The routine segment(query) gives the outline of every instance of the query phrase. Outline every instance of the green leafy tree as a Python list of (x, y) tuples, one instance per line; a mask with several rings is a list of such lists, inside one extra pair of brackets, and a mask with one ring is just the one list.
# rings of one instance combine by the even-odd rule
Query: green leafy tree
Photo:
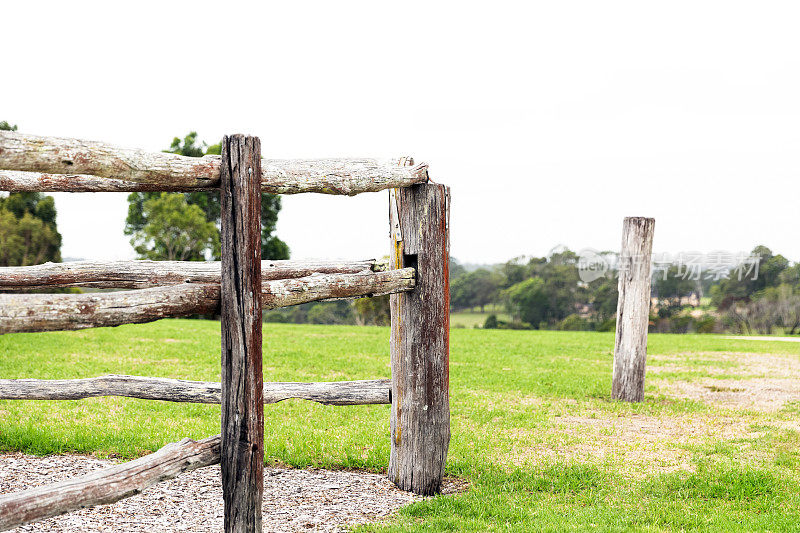
[(454, 257), (450, 256), (449, 259), (449, 279), (451, 283), (455, 279), (459, 278), (467, 273), (465, 267), (460, 264)]
[(758, 269), (758, 276), (753, 275), (754, 273), (749, 271), (749, 266), (740, 265), (740, 269), (744, 274), (740, 277), (736, 271), (732, 272), (729, 278), (721, 280), (718, 284), (711, 287), (712, 303), (721, 310), (725, 310), (735, 303), (740, 301), (749, 302), (755, 293), (770, 287), (777, 287), (780, 283), (783, 272), (790, 268), (788, 260), (781, 255), (774, 255), (768, 247), (759, 245), (754, 248), (751, 254), (759, 256)]
[(451, 308), (456, 309), (468, 309), (479, 305), (482, 313), (486, 305), (497, 301), (502, 280), (501, 276), (495, 272), (484, 268), (480, 268), (474, 271), (465, 273), (451, 281)]
[[(266, 259), (288, 259), (290, 254), (289, 246), (275, 235), (278, 216), (281, 206), (280, 196), (263, 192), (261, 202), (261, 256)], [(170, 193), (177, 196), (183, 196), (187, 204), (196, 206), (201, 209), (207, 221), (213, 223), (216, 229), (218, 240), (221, 207), (218, 192), (197, 191), (186, 193)], [(125, 229), (125, 235), (133, 235), (143, 229), (147, 222), (144, 211), (144, 205), (147, 200), (160, 197), (162, 193), (154, 192), (138, 192), (128, 195), (129, 208)], [(192, 157), (197, 157), (221, 153), (221, 145), (217, 144), (209, 146), (204, 143), (198, 143), (197, 132), (191, 132), (183, 138), (174, 138), (167, 152)], [(220, 257), (219, 248), (205, 250), (201, 253), (191, 256), (187, 260), (204, 260), (208, 254), (217, 261)], [(153, 258), (164, 259), (157, 250), (151, 250)]]
[(146, 222), (142, 228), (133, 232), (131, 242), (140, 258), (164, 260), (188, 260), (200, 258), (209, 251), (218, 255), (219, 245), (219, 233), (214, 223), (207, 221), (201, 208), (196, 205), (189, 204), (181, 194), (161, 193), (159, 197), (146, 200), (143, 204), (142, 214)]
[(548, 309), (549, 303), (543, 280), (539, 278), (530, 278), (513, 285), (503, 291), (502, 296), (505, 299), (508, 311), (513, 317), (529, 324), (538, 329), (540, 323), (544, 322), (548, 315)]
[(612, 319), (616, 316), (618, 297), (618, 284), (616, 280), (608, 280), (602, 277), (597, 286), (593, 288), (591, 299), (593, 309), (599, 321), (602, 322)]
[[(16, 192), (0, 199), (0, 266), (23, 266), (37, 264), (48, 261), (61, 262), (61, 249), (62, 238), (57, 229), (55, 203), (53, 197), (33, 192)], [(17, 131), (17, 126), (0, 120), (0, 130), (9, 131)]]

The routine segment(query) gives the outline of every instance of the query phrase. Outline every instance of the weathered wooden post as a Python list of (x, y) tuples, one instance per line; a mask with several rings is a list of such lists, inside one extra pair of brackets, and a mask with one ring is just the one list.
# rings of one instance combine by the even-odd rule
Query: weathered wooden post
[(390, 196), (390, 218), (393, 264), (395, 268), (414, 267), (417, 275), (416, 287), (412, 292), (391, 295), (391, 452), (388, 476), (400, 488), (424, 495), (436, 494), (440, 489), (450, 437), (449, 380), (449, 188), (438, 184), (419, 184), (411, 187), (392, 190)]
[(260, 193), (261, 164), (260, 141), (257, 137), (234, 135), (223, 139), (220, 193), (221, 197), (221, 244), (222, 248), (221, 285), (222, 370), (221, 377), (222, 408), (221, 421), (221, 463), (224, 505), (224, 527), (226, 532), (260, 532), (263, 489), (263, 403), (260, 233), (261, 198)]
[(623, 233), (621, 251), (619, 259), (619, 274), (617, 315), (612, 387), (612, 398), (632, 402), (642, 401), (644, 397), (645, 369), (650, 301), (651, 271), (651, 257), (655, 220), (651, 218), (637, 217), (625, 217), (623, 225)]

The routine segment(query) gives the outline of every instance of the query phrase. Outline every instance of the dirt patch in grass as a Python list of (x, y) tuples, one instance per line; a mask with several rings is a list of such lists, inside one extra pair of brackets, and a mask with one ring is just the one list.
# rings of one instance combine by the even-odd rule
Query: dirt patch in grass
[[(655, 356), (647, 371), (652, 377), (647, 383), (656, 387), (659, 393), (676, 398), (690, 399), (728, 408), (773, 412), (781, 410), (787, 403), (800, 401), (800, 357), (789, 355), (746, 353), (709, 353), (677, 354), (673, 356)], [(708, 374), (720, 374), (741, 376), (741, 378), (726, 378), (700, 377), (694, 380), (676, 379), (664, 379), (657, 377), (665, 372), (695, 372), (699, 370)], [(709, 365), (699, 366), (685, 363), (695, 359), (709, 360)]]
[[(657, 472), (670, 472), (678, 470), (692, 470), (694, 465), (692, 448), (707, 446), (713, 442), (737, 440), (747, 449), (747, 439), (757, 439), (764, 434), (750, 430), (751, 422), (744, 418), (703, 414), (672, 416), (658, 416), (631, 414), (620, 416), (599, 412), (584, 416), (569, 415), (556, 417), (554, 432), (561, 436), (569, 436), (573, 444), (565, 444), (562, 438), (559, 443), (538, 444), (528, 447), (516, 447), (511, 461), (516, 465), (557, 461), (596, 462), (609, 462), (618, 466), (621, 473), (635, 477), (642, 477)], [(517, 436), (522, 442), (526, 438), (518, 432)], [(742, 452), (744, 456), (752, 454), (743, 448)]]
[(755, 378), (747, 379), (725, 379), (703, 378), (695, 382), (656, 380), (650, 382), (658, 388), (659, 392), (672, 397), (693, 399), (728, 408), (754, 410), (764, 412), (775, 412), (780, 410), (789, 402), (800, 401), (800, 379)]

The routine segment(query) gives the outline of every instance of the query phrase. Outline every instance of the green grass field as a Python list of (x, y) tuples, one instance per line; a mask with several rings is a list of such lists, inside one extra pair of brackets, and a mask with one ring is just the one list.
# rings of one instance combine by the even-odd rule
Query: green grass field
[[(800, 530), (800, 425), (800, 404), (792, 401), (793, 386), (800, 383), (800, 343), (730, 340), (715, 335), (650, 335), (647, 400), (634, 406), (609, 400), (613, 333), (455, 329), (451, 339), (451, 388), (452, 436), (446, 474), (468, 480), (467, 492), (433, 498), (408, 506), (390, 520), (360, 528), (365, 531), (547, 531)], [(74, 332), (0, 335), (0, 378), (75, 378), (117, 373), (208, 380), (219, 380), (219, 324), (206, 320), (171, 320), (148, 324)], [(0, 401), (0, 449), (40, 454), (81, 453), (130, 459), (185, 437), (200, 438), (219, 432), (219, 407), (112, 398), (73, 401)], [(265, 406), (267, 460), (299, 467), (314, 466), (385, 471), (389, 454), (388, 406), (329, 407), (295, 400)], [(388, 377), (388, 328), (264, 324), (265, 380), (331, 380)]]

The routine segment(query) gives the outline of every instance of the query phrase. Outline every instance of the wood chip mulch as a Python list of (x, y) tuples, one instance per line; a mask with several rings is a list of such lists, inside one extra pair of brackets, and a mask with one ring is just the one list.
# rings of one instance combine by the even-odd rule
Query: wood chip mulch
[[(398, 489), (383, 475), (362, 472), (266, 467), (264, 477), (263, 528), (264, 532), (341, 531), (353, 525), (384, 519), (400, 507), (423, 498)], [(102, 532), (106, 533), (127, 532), (220, 532), (223, 527), (223, 508), (219, 466), (211, 466), (183, 474), (174, 479), (160, 483), (137, 495), (111, 505), (85, 509), (18, 528), (13, 532)], [(39, 457), (17, 454), (0, 455), (0, 494), (19, 491), (76, 477), (113, 464), (113, 462), (85, 456), (66, 455)], [(445, 492), (455, 492), (465, 489), (459, 481), (445, 481)]]

